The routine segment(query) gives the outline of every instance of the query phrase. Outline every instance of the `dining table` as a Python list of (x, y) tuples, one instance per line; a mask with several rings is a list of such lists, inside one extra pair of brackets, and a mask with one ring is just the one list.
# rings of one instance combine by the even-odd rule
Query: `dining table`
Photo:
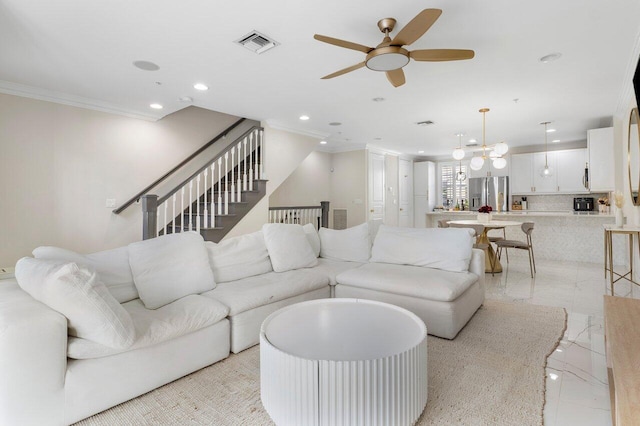
[(490, 230), (499, 229), (503, 229), (509, 226), (521, 226), (522, 222), (506, 220), (493, 220), (486, 222), (481, 222), (476, 219), (471, 220), (456, 220), (448, 221), (447, 224), (466, 225), (484, 225), (484, 230), (477, 238), (476, 243), (486, 245), (485, 252), (485, 273), (502, 273), (502, 267), (495, 251), (489, 240), (488, 233)]

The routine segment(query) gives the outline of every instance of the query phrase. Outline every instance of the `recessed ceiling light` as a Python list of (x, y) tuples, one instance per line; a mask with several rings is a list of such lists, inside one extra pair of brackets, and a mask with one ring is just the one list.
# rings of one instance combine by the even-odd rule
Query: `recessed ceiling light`
[(306, 115), (303, 115), (299, 117), (300, 120), (305, 121), (310, 119), (310, 117)]
[(557, 143), (561, 141), (560, 139), (555, 139), (550, 142), (554, 143)]
[(327, 141), (323, 141), (325, 140), (321, 141), (320, 140), (320, 144), (324, 145), (327, 144)]
[(379, 97), (375, 97), (377, 98), (373, 98), (372, 101), (377, 102), (381, 102), (385, 101), (385, 98)]
[(556, 129), (555, 129), (549, 128), (551, 129), (547, 129), (546, 132), (548, 133), (552, 133), (556, 131)]
[(339, 122), (330, 122), (329, 125), (332, 126), (339, 126), (343, 123)]
[(539, 58), (539, 61), (543, 63), (546, 63), (558, 60), (562, 55), (561, 53), (552, 53)]
[(161, 104), (157, 103), (153, 103), (149, 105), (150, 107), (150, 108), (159, 110), (164, 108), (163, 107)]
[(149, 71), (156, 71), (160, 69), (158, 65), (154, 63), (149, 61), (140, 60), (138, 61), (133, 62), (134, 66), (142, 70)]
[(420, 154), (422, 154), (426, 151), (422, 150), (419, 150), (418, 153)]
[(206, 85), (202, 83), (197, 83), (193, 85), (194, 89), (201, 91), (205, 91), (209, 89), (210, 88)]
[(470, 138), (468, 142), (471, 143), (476, 143), (477, 141), (477, 140), (472, 138), (471, 140)]

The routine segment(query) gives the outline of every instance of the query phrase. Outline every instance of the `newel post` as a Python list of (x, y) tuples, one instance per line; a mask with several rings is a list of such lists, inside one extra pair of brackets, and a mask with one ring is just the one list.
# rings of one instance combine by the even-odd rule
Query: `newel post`
[(143, 240), (154, 238), (157, 236), (157, 216), (158, 200), (158, 196), (150, 194), (148, 195), (144, 195), (141, 197), (143, 217), (143, 234), (142, 236)]
[(330, 202), (328, 201), (321, 201), (321, 227), (328, 228), (329, 226), (329, 206)]

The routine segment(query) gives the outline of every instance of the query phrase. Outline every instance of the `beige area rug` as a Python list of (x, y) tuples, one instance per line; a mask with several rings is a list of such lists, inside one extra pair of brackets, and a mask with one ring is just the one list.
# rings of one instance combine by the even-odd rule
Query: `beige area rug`
[[(417, 425), (543, 425), (542, 413), (544, 404), (546, 358), (556, 347), (566, 329), (566, 312), (561, 308), (509, 303), (488, 300), (453, 341), (428, 336), (428, 370), (429, 390), (427, 406)], [(78, 425), (273, 425), (260, 400), (259, 369), (259, 347), (254, 347), (213, 365), (83, 421)]]

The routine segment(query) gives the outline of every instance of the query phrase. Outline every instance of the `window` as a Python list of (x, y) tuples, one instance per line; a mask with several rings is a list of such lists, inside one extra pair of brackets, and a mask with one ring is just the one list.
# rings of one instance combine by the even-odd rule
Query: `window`
[(466, 174), (468, 174), (468, 166), (457, 162), (453, 162), (449, 163), (440, 163), (440, 177), (441, 199), (442, 205), (446, 208), (451, 208), (457, 205), (461, 207), (463, 203), (468, 207), (468, 178), (462, 181), (456, 180), (457, 173), (461, 171)]

